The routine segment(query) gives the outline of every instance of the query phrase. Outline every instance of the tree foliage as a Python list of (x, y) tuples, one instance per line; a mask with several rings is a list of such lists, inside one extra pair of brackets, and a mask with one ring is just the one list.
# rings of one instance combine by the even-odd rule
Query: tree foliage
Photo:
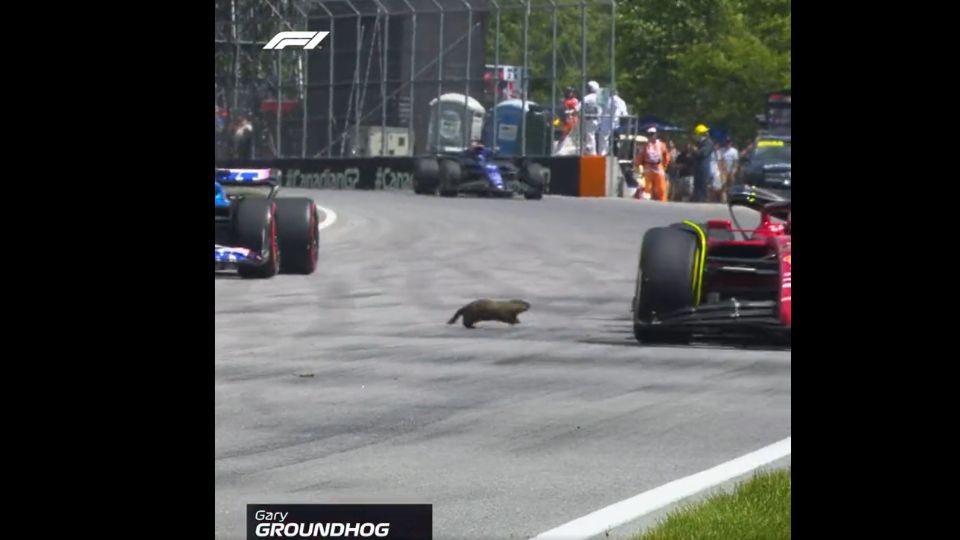
[[(617, 4), (616, 27), (616, 87), (635, 113), (660, 116), (687, 127), (700, 122), (727, 129), (737, 137), (751, 137), (756, 130), (754, 115), (763, 112), (765, 93), (791, 86), (791, 0), (666, 0), (654, 3), (648, 0), (620, 0)], [(553, 16), (549, 10), (531, 10), (528, 20), (528, 62), (532, 79), (530, 99), (546, 103), (550, 101), (553, 53)], [(556, 11), (557, 92), (569, 85), (581, 90), (581, 31), (579, 7), (562, 7)], [(608, 2), (589, 1), (586, 8), (587, 70), (582, 80), (596, 79), (605, 87), (609, 82), (610, 7)], [(501, 64), (519, 65), (523, 64), (523, 2), (501, 0), (499, 47)], [(487, 23), (486, 59), (491, 65), (495, 60), (497, 31), (494, 11)]]
[[(560, 100), (565, 86), (573, 86), (579, 95), (587, 80), (596, 80), (603, 86), (608, 86), (610, 78), (611, 8), (609, 2), (592, 0), (586, 3), (584, 9), (586, 24), (586, 73), (581, 77), (583, 59), (581, 9), (566, 2), (566, 6), (556, 8), (556, 49), (553, 45), (554, 12), (548, 9), (532, 9), (527, 19), (528, 63), (530, 73), (530, 99), (546, 104), (550, 102), (553, 85), (553, 57), (556, 52), (556, 89)], [(499, 43), (500, 65), (523, 65), (524, 5), (520, 0), (501, 0)], [(495, 64), (497, 41), (496, 11), (492, 11), (487, 21), (486, 60), (488, 64)], [(546, 0), (532, 0), (531, 5), (544, 6), (549, 5)]]
[(291, 23), (299, 21), (298, 14), (289, 2), (269, 3), (258, 0), (215, 0), (215, 82), (218, 93), (218, 102), (222, 105), (232, 105), (232, 92), (235, 86), (241, 91), (238, 105), (241, 109), (256, 110), (260, 98), (276, 99), (279, 81), (283, 99), (297, 98), (301, 51), (286, 50), (264, 55), (261, 47), (278, 32), (286, 30), (296, 30)]
[(767, 92), (789, 87), (791, 83), (791, 0), (676, 0), (671, 2), (621, 2), (618, 7), (617, 38), (618, 89), (627, 101), (643, 114), (656, 114), (686, 126), (700, 122), (729, 129), (737, 137), (750, 137), (756, 130), (754, 115), (763, 111), (764, 97)]

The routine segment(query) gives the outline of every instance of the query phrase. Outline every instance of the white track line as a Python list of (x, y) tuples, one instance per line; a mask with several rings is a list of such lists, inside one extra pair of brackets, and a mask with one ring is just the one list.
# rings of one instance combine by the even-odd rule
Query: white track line
[(337, 218), (337, 214), (332, 210), (317, 204), (317, 208), (321, 210), (325, 216), (324, 220), (320, 223), (319, 223), (317, 228), (319, 232), (332, 225), (336, 222)]
[(707, 470), (682, 478), (616, 503), (538, 535), (532, 540), (579, 540), (591, 538), (620, 525), (629, 522), (658, 509), (787, 456), (791, 454), (791, 436), (783, 440), (748, 454), (724, 463)]

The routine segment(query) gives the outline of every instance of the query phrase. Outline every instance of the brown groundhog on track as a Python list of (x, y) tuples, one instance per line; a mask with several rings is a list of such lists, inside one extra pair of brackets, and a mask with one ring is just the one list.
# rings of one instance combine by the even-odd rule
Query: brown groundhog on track
[(498, 321), (513, 325), (519, 323), (517, 316), (526, 311), (531, 307), (528, 302), (521, 300), (498, 301), (487, 299), (480, 299), (465, 305), (457, 311), (447, 324), (454, 324), (462, 314), (463, 320), (463, 326), (472, 329), (477, 322), (486, 321)]

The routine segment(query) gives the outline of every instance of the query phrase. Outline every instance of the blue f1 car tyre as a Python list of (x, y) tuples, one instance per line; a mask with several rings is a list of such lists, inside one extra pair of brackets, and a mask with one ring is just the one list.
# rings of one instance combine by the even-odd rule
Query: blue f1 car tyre
[(280, 272), (287, 274), (312, 274), (316, 269), (319, 249), (318, 210), (313, 200), (306, 198), (277, 198), (276, 203), (276, 220), (278, 241), (280, 254)]
[(456, 197), (458, 194), (457, 186), (461, 178), (461, 164), (454, 160), (446, 159), (439, 162), (439, 177), (440, 181), (439, 186), (440, 195), (446, 197)]
[(413, 189), (416, 194), (427, 195), (435, 195), (439, 186), (440, 178), (439, 164), (436, 159), (426, 158), (421, 159), (417, 159), (414, 164)]
[(542, 165), (535, 163), (529, 163), (524, 167), (523, 172), (525, 183), (529, 186), (528, 190), (524, 192), (524, 198), (528, 200), (538, 200), (542, 198), (546, 182), (546, 176)]
[(234, 224), (236, 237), (239, 245), (256, 252), (267, 256), (267, 262), (259, 266), (242, 266), (238, 268), (239, 275), (243, 278), (269, 278), (279, 273), (279, 248), (277, 240), (276, 217), (276, 206), (274, 200), (263, 198), (240, 199), (237, 206)]

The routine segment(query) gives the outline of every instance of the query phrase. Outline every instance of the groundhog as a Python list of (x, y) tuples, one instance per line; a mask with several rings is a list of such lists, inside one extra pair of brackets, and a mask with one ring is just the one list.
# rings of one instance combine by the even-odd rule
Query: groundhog
[(498, 301), (487, 299), (480, 299), (465, 305), (457, 311), (447, 324), (454, 324), (462, 314), (464, 327), (472, 329), (477, 322), (486, 321), (499, 321), (513, 325), (519, 323), (517, 316), (530, 309), (530, 305), (527, 301), (519, 300)]

